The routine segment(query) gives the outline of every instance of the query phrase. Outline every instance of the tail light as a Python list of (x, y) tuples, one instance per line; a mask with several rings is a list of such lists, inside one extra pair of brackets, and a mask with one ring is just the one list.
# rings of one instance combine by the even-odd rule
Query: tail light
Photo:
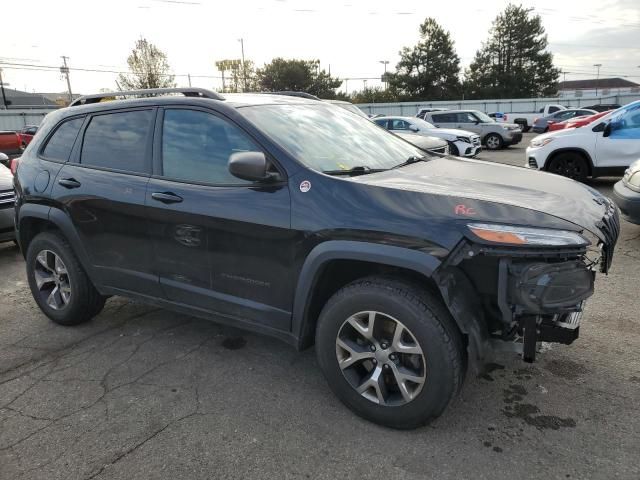
[(505, 122), (508, 120), (508, 115), (506, 114), (505, 113), (503, 117)]
[(10, 161), (10, 170), (13, 175), (15, 175), (16, 172), (20, 161), (20, 158), (15, 158)]

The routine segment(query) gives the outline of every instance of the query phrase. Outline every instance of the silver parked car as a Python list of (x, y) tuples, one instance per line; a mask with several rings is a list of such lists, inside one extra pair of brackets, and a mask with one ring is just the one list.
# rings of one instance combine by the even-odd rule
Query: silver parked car
[(437, 137), (446, 141), (449, 147), (450, 154), (455, 156), (472, 157), (476, 156), (481, 150), (480, 137), (472, 132), (456, 129), (445, 129), (437, 128), (433, 125), (423, 120), (416, 117), (401, 117), (389, 116), (373, 119), (374, 123), (396, 134), (403, 133), (408, 136), (402, 138), (409, 139), (408, 135), (424, 136), (431, 137)]
[(496, 150), (511, 145), (519, 143), (522, 139), (522, 132), (520, 128), (517, 124), (505, 123), (498, 123), (493, 119), (484, 113), (476, 110), (450, 110), (445, 112), (433, 112), (425, 114), (425, 120), (440, 128), (454, 128), (461, 129), (476, 133), (480, 136), (482, 142), (489, 150)]
[(0, 242), (15, 240), (14, 219), (14, 210), (15, 196), (13, 184), (13, 176), (10, 170), (1, 163), (4, 161), (8, 161), (8, 157), (4, 153), (0, 153), (0, 238)]

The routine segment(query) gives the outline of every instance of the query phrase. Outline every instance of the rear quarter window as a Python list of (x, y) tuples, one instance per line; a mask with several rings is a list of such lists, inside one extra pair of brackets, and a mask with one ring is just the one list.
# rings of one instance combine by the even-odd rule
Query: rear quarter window
[(42, 156), (47, 159), (64, 162), (68, 161), (76, 139), (84, 121), (85, 117), (78, 117), (62, 122), (55, 130), (52, 136), (48, 140), (42, 152)]
[(151, 110), (130, 111), (96, 115), (91, 120), (85, 131), (81, 156), (81, 164), (96, 167), (127, 171), (137, 173), (147, 173), (150, 167), (147, 157), (147, 146), (155, 111)]

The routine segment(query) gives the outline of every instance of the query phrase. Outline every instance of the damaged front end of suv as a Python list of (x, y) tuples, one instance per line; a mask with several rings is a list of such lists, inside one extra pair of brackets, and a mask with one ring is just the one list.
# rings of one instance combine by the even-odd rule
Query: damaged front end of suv
[(538, 341), (570, 344), (578, 338), (581, 318), (586, 300), (593, 294), (596, 271), (607, 273), (611, 265), (614, 247), (620, 230), (619, 215), (614, 203), (603, 197), (597, 197), (605, 209), (604, 217), (596, 223), (597, 233), (585, 229), (580, 232), (476, 222), (468, 222), (469, 233), (450, 254), (435, 276), (439, 288), (452, 313), (467, 335), (470, 361), (486, 361), (489, 348), (521, 350), (523, 361), (534, 362)]

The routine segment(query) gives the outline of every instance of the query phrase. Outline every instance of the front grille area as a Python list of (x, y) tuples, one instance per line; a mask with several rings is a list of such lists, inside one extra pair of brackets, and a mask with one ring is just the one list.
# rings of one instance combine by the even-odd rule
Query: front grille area
[(606, 204), (607, 210), (602, 220), (597, 225), (605, 237), (602, 248), (602, 254), (603, 256), (600, 268), (603, 273), (607, 273), (611, 265), (615, 247), (620, 231), (620, 222), (618, 209), (612, 201), (606, 198)]
[(0, 209), (13, 208), (15, 203), (15, 194), (13, 190), (5, 190), (0, 192)]
[(530, 168), (538, 169), (538, 165), (535, 158), (531, 157), (529, 157), (528, 160), (528, 164)]

